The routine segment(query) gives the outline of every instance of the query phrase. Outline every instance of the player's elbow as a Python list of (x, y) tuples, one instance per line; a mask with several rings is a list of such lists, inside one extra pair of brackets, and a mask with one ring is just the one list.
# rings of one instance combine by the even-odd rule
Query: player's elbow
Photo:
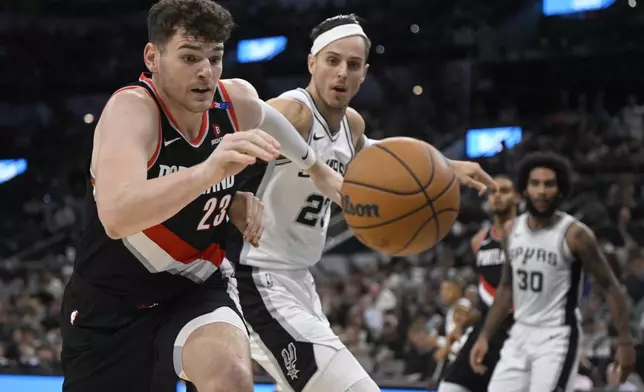
[(97, 202), (97, 209), (98, 217), (104, 229), (107, 236), (113, 240), (117, 240), (126, 237), (124, 221), (114, 203), (107, 202)]

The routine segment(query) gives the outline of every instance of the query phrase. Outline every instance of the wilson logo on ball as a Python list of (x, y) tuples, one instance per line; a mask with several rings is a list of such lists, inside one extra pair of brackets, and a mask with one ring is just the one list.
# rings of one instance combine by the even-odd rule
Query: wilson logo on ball
[(348, 215), (356, 215), (360, 217), (380, 217), (379, 206), (376, 204), (353, 204), (349, 196), (346, 195), (342, 197), (342, 209), (344, 213)]

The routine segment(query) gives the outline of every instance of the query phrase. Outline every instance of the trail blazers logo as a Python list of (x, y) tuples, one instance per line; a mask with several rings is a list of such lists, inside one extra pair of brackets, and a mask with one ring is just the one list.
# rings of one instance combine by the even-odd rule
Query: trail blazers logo
[(285, 367), (287, 371), (287, 376), (292, 380), (298, 379), (299, 370), (296, 369), (296, 364), (297, 360), (296, 349), (295, 345), (292, 342), (288, 344), (287, 348), (283, 349), (281, 352), (284, 362)]

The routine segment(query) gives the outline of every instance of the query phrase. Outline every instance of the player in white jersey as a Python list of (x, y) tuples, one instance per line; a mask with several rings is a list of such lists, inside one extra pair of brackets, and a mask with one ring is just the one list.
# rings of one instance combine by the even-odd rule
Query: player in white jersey
[(628, 322), (628, 306), (619, 284), (597, 244), (593, 232), (572, 216), (557, 210), (561, 202), (570, 193), (572, 172), (566, 159), (554, 154), (536, 153), (526, 157), (518, 168), (517, 189), (524, 197), (528, 211), (515, 220), (506, 239), (507, 258), (494, 302), (470, 357), (471, 365), (476, 372), (484, 372), (483, 360), (488, 348), (488, 341), (513, 306), (515, 322), (501, 352), (501, 358), (495, 369), (488, 388), (488, 392), (564, 392), (572, 390), (574, 377), (578, 368), (580, 334), (578, 300), (581, 294), (582, 268), (591, 273), (599, 287), (604, 290), (613, 316), (614, 324), (619, 334), (615, 361), (622, 369), (625, 378), (634, 367), (635, 354)]
[[(234, 264), (242, 309), (251, 334), (252, 357), (269, 372), (283, 391), (328, 392), (377, 392), (379, 388), (332, 330), (323, 312), (309, 268), (320, 260), (325, 242), (331, 202), (318, 191), (306, 173), (282, 157), (274, 163), (274, 168), (258, 182), (255, 194), (265, 205), (265, 227), (258, 247), (254, 248), (245, 243), (237, 254), (227, 248), (227, 256)], [(312, 37), (314, 41), (307, 62), (312, 78), (307, 88), (289, 91), (269, 102), (289, 120), (314, 149), (316, 154), (341, 175), (348, 163), (369, 142), (364, 136), (364, 119), (347, 105), (365, 79), (370, 42), (354, 15), (342, 15), (326, 20), (313, 29)], [(451, 161), (454, 171), (462, 184), (484, 191), (487, 186), (495, 187), (493, 180), (474, 163)], [(341, 182), (336, 190), (339, 196)]]

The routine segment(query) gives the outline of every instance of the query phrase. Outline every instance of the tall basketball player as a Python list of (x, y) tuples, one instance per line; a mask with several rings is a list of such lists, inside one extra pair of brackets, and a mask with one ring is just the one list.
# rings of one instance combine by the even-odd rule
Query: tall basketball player
[(494, 371), (489, 386), (489, 392), (514, 392), (571, 391), (578, 366), (580, 334), (578, 300), (581, 293), (582, 267), (592, 274), (598, 286), (605, 290), (615, 326), (619, 334), (615, 362), (621, 368), (624, 379), (634, 367), (635, 355), (628, 322), (628, 306), (619, 284), (597, 244), (593, 232), (572, 216), (557, 210), (560, 203), (571, 191), (571, 168), (563, 157), (553, 154), (536, 153), (525, 157), (518, 170), (517, 189), (524, 197), (528, 211), (515, 220), (507, 241), (509, 259), (505, 264), (494, 302), (477, 341), (472, 349), (470, 361), (474, 370), (481, 373), (485, 370), (484, 359), (492, 338), (513, 305), (515, 322), (501, 351), (501, 358)]
[[(251, 333), (252, 357), (265, 368), (285, 391), (346, 392), (374, 392), (380, 390), (362, 367), (331, 329), (322, 309), (309, 268), (320, 260), (330, 215), (330, 199), (316, 190), (308, 174), (285, 157), (278, 159), (273, 171), (246, 184), (244, 189), (253, 190), (264, 201), (267, 224), (258, 248), (253, 248), (238, 238), (238, 251), (228, 250), (227, 257), (236, 264), (236, 275), (242, 309)], [(356, 111), (348, 107), (351, 98), (356, 94), (366, 75), (370, 42), (353, 14), (329, 18), (312, 30), (313, 43), (308, 60), (308, 68), (312, 76), (308, 88), (289, 91), (268, 102), (285, 115), (328, 166), (343, 174), (347, 165), (365, 144), (363, 119)], [(494, 187), (492, 179), (475, 164), (468, 162), (452, 162), (460, 181), (483, 192), (488, 185)]]
[[(248, 334), (234, 297), (234, 290), (220, 270), (224, 257), (224, 226), (229, 208), (248, 202), (252, 211), (253, 199), (237, 196), (237, 174), (256, 160), (271, 161), (282, 153), (324, 190), (334, 190), (326, 195), (333, 198), (342, 178), (320, 161), (294, 128), (278, 111), (259, 100), (250, 84), (239, 80), (221, 80), (223, 46), (234, 24), (228, 11), (210, 0), (163, 0), (151, 7), (148, 19), (149, 43), (144, 47), (144, 61), (150, 73), (143, 73), (137, 83), (120, 89), (109, 99), (96, 128), (90, 168), (93, 188), (87, 198), (88, 221), (84, 228), (71, 281), (65, 291), (62, 308), (64, 391), (169, 391), (175, 388), (177, 376), (191, 380), (201, 392), (253, 390)], [(242, 207), (240, 216), (231, 210), (230, 220), (242, 229), (258, 229)], [(259, 233), (245, 233), (247, 239), (255, 243)]]
[(498, 284), (499, 284), (505, 259), (501, 244), (501, 234), (505, 225), (512, 221), (515, 217), (520, 198), (512, 181), (507, 176), (498, 176), (494, 178), (498, 189), (488, 197), (488, 205), (493, 215), (493, 225), (489, 228), (482, 229), (471, 239), (471, 247), (476, 257), (476, 264), (479, 274), (479, 284), (478, 288), (480, 309), (480, 316), (464, 338), (465, 342), (452, 363), (447, 367), (443, 379), (438, 388), (438, 392), (486, 392), (494, 368), (499, 358), (501, 349), (512, 324), (512, 316), (509, 315), (497, 332), (490, 338), (489, 349), (484, 361), (487, 370), (482, 374), (475, 373), (469, 363), (470, 352), (479, 335), (484, 319), (492, 305)]

